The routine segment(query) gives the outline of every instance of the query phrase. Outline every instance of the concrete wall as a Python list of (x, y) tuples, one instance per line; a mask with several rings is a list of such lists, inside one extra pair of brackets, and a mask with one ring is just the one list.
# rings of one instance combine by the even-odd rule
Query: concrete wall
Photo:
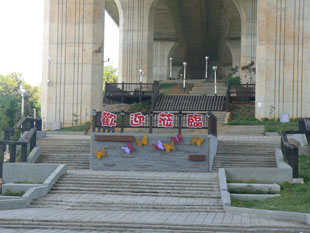
[(3, 168), (3, 183), (12, 183), (20, 181), (25, 181), (38, 182), (45, 181), (49, 176), (59, 165), (57, 164), (42, 164), (22, 163), (4, 163)]
[(282, 113), (288, 113), (290, 117), (294, 118), (299, 117), (310, 117), (310, 100), (309, 96), (310, 84), (310, 68), (309, 64), (310, 60), (310, 17), (308, 13), (310, 10), (310, 1), (306, 0), (275, 1), (273, 0), (258, 0), (258, 34), (256, 96), (256, 117), (261, 118), (265, 117), (272, 118), (279, 118)]
[[(184, 141), (176, 145), (177, 150), (169, 153), (162, 151), (156, 151), (151, 144), (157, 144), (159, 138), (164, 143), (169, 143), (170, 145), (171, 140), (170, 136), (177, 136), (174, 134), (132, 134), (126, 133), (121, 136), (128, 135), (141, 138), (146, 135), (148, 138), (148, 146), (138, 148), (137, 143), (133, 142), (132, 144), (137, 150), (128, 155), (120, 148), (123, 146), (127, 146), (127, 143), (115, 142), (96, 142), (93, 134), (91, 141), (91, 169), (96, 170), (127, 170), (150, 171), (176, 171), (180, 172), (184, 171), (199, 172), (207, 172), (209, 171), (207, 158), (209, 153), (209, 136), (205, 135), (196, 135), (199, 138), (204, 136), (205, 140), (200, 147), (190, 144), (193, 135), (183, 135)], [(206, 155), (206, 161), (198, 162), (190, 161), (188, 156), (192, 154), (202, 154)], [(97, 160), (93, 151), (96, 150), (101, 151), (102, 147), (104, 147), (108, 157)], [(212, 145), (216, 147), (217, 143), (212, 139)], [(100, 133), (100, 135), (110, 135), (108, 134)], [(214, 154), (214, 149), (210, 152)], [(113, 134), (114, 136), (119, 134)]]

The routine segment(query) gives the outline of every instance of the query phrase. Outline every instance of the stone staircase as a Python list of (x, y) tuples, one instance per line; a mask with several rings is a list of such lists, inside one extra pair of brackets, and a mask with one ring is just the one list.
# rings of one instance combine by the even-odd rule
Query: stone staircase
[(276, 167), (275, 152), (275, 147), (279, 146), (279, 144), (273, 142), (269, 143), (265, 142), (259, 143), (261, 142), (256, 142), (226, 141), (219, 141), (218, 147), (217, 154), (215, 158), (213, 167), (213, 171), (217, 171), (220, 168), (224, 168), (259, 167)]
[[(205, 82), (205, 80), (203, 80), (199, 83), (194, 83), (194, 86), (189, 94), (192, 95), (203, 95), (214, 96), (214, 92), (215, 90), (214, 86), (214, 82)], [(227, 88), (224, 84), (223, 82), (218, 82), (217, 85), (217, 95), (220, 96), (226, 96), (227, 94)]]
[(89, 169), (90, 160), (89, 156), (90, 150), (90, 139), (75, 137), (68, 135), (69, 136), (64, 136), (60, 139), (56, 139), (55, 137), (49, 137), (42, 139), (38, 140), (37, 144), (42, 145), (42, 151), (40, 157), (36, 163), (46, 163), (67, 164), (69, 169)]
[(197, 174), (198, 178), (193, 178), (191, 173), (177, 173), (180, 177), (175, 177), (171, 174), (163, 172), (150, 173), (132, 172), (119, 172), (119, 176), (115, 176), (113, 172), (94, 172), (82, 173), (69, 171), (69, 173), (63, 176), (54, 186), (50, 192), (46, 197), (34, 201), (31, 206), (33, 208), (59, 208), (73, 210), (85, 210), (108, 211), (116, 210), (125, 211), (146, 211), (150, 210), (163, 211), (182, 211), (195, 211), (199, 212), (210, 211), (223, 211), (220, 195), (217, 174)]

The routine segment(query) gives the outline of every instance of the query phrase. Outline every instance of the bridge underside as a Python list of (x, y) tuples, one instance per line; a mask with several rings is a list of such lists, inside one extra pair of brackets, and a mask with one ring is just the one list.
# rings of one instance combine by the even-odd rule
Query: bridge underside
[[(102, 83), (104, 32), (104, 13), (106, 8), (120, 28), (119, 82), (135, 83), (139, 82), (139, 68), (144, 70), (143, 83), (150, 83), (156, 80), (166, 80), (169, 76), (169, 57), (173, 58), (172, 77), (178, 78), (182, 71), (182, 62), (188, 62), (187, 77), (191, 79), (203, 78), (205, 70), (205, 55), (210, 58), (209, 65), (218, 64), (220, 74), (228, 73), (231, 67), (239, 66), (238, 74), (244, 82), (256, 82), (256, 117), (278, 118), (283, 113), (288, 113), (290, 117), (310, 117), (310, 99), (306, 90), (310, 88), (309, 65), (310, 43), (310, 20), (305, 13), (310, 10), (310, 2), (303, 0), (284, 1), (264, 0), (122, 0), (91, 0), (85, 1), (45, 0), (45, 27), (42, 90), (42, 115), (46, 128), (51, 128), (53, 122), (62, 122), (64, 126), (72, 125), (77, 120), (81, 123), (89, 120), (91, 109), (102, 109)], [(248, 64), (253, 60), (257, 71), (255, 76), (239, 68)], [(209, 74), (213, 73), (209, 67)]]
[[(188, 62), (188, 70), (187, 77), (190, 79), (199, 79), (205, 77), (205, 69), (206, 65), (205, 56), (209, 57), (209, 64), (215, 64), (223, 67), (221, 71), (227, 73), (229, 69), (236, 66), (240, 67), (241, 35), (241, 18), (235, 3), (231, 0), (220, 0), (216, 1), (210, 0), (197, 0), (193, 1), (181, 0), (177, 1), (165, 0), (159, 0), (156, 7), (154, 16), (153, 55), (153, 65), (152, 80), (166, 80), (169, 76), (169, 57), (173, 58), (173, 77), (178, 79), (184, 61)], [(119, 15), (117, 6), (114, 0), (106, 0), (106, 9), (119, 26)], [(252, 43), (255, 47), (256, 40), (255, 36), (256, 32), (253, 27), (252, 35), (253, 34)], [(255, 60), (255, 54), (254, 52), (248, 60)], [(256, 10), (256, 5), (254, 1), (250, 7)], [(231, 44), (234, 48), (230, 48)]]

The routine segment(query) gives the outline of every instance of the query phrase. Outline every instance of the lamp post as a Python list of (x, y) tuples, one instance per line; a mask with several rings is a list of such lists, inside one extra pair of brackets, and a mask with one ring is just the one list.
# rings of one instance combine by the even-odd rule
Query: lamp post
[(209, 57), (206, 56), (205, 58), (206, 62), (206, 66), (205, 75), (206, 82), (207, 82), (208, 76), (208, 63)]
[(183, 84), (183, 91), (185, 94), (186, 90), (186, 70), (187, 62), (183, 62), (184, 69)]
[(140, 84), (139, 89), (139, 102), (143, 101), (142, 100), (141, 92), (142, 90), (142, 84), (144, 71), (145, 70), (141, 69), (140, 68), (139, 73)]
[(172, 80), (172, 64), (173, 58), (169, 58), (169, 79)]
[(144, 70), (142, 69), (140, 69), (139, 72), (139, 78), (141, 84), (143, 80), (143, 78)]
[(51, 57), (48, 57), (48, 72), (47, 85), (48, 87), (51, 83), (50, 76), (50, 69), (51, 61)]
[(217, 66), (213, 66), (214, 74), (214, 78), (215, 92), (215, 96), (217, 96), (217, 76), (216, 72), (217, 70)]
[(25, 116), (24, 115), (24, 97), (27, 91), (24, 87), (23, 89), (21, 85), (20, 87), (20, 93), (22, 98), (21, 109), (21, 117)]

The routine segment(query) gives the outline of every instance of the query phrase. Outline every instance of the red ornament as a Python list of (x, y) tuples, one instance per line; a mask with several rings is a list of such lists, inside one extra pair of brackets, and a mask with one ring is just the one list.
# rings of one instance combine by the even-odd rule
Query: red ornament
[(116, 127), (117, 124), (115, 122), (117, 118), (117, 115), (113, 113), (109, 112), (102, 112), (101, 117), (101, 122), (102, 126), (107, 127)]
[(169, 128), (173, 128), (174, 124), (174, 115), (170, 113), (161, 113), (159, 114), (158, 123), (158, 127)]
[(200, 114), (187, 114), (187, 127), (190, 128), (202, 128), (203, 126), (202, 115)]
[(145, 116), (140, 112), (136, 112), (138, 113), (134, 113), (130, 114), (130, 125), (133, 127), (138, 127), (142, 126), (145, 121)]

